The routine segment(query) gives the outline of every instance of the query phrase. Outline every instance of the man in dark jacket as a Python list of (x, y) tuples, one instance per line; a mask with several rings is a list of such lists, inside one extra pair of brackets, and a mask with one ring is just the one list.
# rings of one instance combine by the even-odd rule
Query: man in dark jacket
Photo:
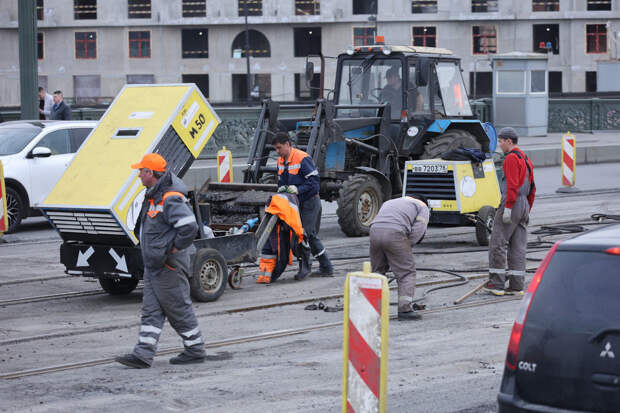
[(187, 275), (190, 270), (190, 260), (188, 248), (193, 242), (198, 228), (196, 220), (186, 198), (187, 188), (180, 179), (170, 172), (166, 172), (166, 161), (159, 154), (149, 153), (138, 163), (131, 166), (138, 170), (141, 181), (148, 188), (135, 232), (139, 237), (144, 266), (144, 283), (141, 325), (139, 332), (139, 340), (132, 353), (115, 358), (117, 362), (135, 368), (147, 368), (151, 366), (164, 322), (167, 317), (171, 325), (182, 338), (185, 349), (182, 353), (170, 359), (171, 364), (186, 364), (203, 362), (206, 357), (203, 339), (192, 306)]
[(56, 90), (53, 95), (54, 104), (52, 107), (50, 118), (52, 120), (71, 120), (71, 110), (69, 106), (64, 102), (63, 98), (63, 94), (60, 90)]

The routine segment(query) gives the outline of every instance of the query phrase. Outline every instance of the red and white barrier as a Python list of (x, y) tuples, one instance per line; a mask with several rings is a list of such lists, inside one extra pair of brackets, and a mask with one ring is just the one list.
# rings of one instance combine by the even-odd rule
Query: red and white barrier
[(218, 173), (218, 182), (233, 182), (233, 175), (232, 156), (231, 151), (227, 150), (224, 145), (223, 148), (217, 153)]
[(386, 412), (387, 368), (389, 312), (389, 293), (386, 276), (370, 273), (370, 263), (364, 262), (364, 272), (356, 272), (347, 274), (344, 299), (343, 389), (342, 413)]
[(8, 231), (8, 225), (9, 227), (8, 219), (8, 215), (6, 199), (6, 190), (3, 172), (2, 162), (0, 162), (0, 234)]
[(569, 132), (563, 135), (562, 140), (562, 186), (575, 186), (576, 158), (576, 137)]

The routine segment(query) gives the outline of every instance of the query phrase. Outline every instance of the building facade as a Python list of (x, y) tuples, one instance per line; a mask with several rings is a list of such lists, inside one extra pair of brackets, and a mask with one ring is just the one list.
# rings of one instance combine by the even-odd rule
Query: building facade
[[(212, 102), (244, 102), (248, 99), (246, 58), (245, 16), (247, 12), (252, 98), (270, 97), (279, 101), (309, 100), (317, 92), (308, 88), (303, 76), (306, 56), (320, 52), (334, 58), (349, 46), (371, 43), (376, 33), (384, 36), (387, 44), (407, 44), (443, 47), (451, 50), (462, 59), (463, 75), (471, 96), (475, 87), (477, 96), (491, 95), (490, 54), (516, 51), (549, 53), (548, 85), (550, 93), (596, 91), (596, 61), (618, 60), (620, 47), (620, 0), (32, 0), (37, 2), (38, 23), (39, 83), (49, 90), (61, 90), (79, 103), (107, 103), (126, 83), (166, 83), (195, 82)], [(18, 1), (0, 0), (0, 106), (19, 105)], [(326, 87), (333, 85), (336, 60), (328, 58), (326, 64)]]

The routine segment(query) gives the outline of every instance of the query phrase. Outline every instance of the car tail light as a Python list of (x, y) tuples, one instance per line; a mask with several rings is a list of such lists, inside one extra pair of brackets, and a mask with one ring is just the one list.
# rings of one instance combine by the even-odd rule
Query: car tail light
[(611, 248), (610, 248), (605, 251), (607, 254), (616, 255), (620, 255), (620, 247), (613, 247)]
[(516, 370), (519, 347), (522, 335), (523, 329), (532, 300), (541, 281), (542, 277), (550, 262), (552, 257), (556, 250), (560, 242), (556, 242), (548, 252), (541, 263), (529, 285), (528, 289), (523, 298), (519, 311), (515, 320), (509, 342), (506, 360), (506, 367), (512, 370)]

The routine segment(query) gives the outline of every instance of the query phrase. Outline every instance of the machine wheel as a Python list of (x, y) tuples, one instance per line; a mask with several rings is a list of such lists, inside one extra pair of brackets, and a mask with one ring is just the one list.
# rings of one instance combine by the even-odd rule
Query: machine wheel
[(440, 157), (445, 152), (461, 147), (481, 149), (481, 145), (470, 132), (460, 129), (451, 129), (441, 135), (432, 138), (425, 146), (424, 152), (419, 159), (432, 159)]
[(215, 301), (221, 296), (224, 291), (228, 274), (227, 264), (223, 256), (217, 250), (209, 248), (203, 248), (198, 251), (194, 259), (194, 271), (190, 283), (191, 293), (192, 297), (198, 301), (203, 302)]
[(379, 182), (373, 176), (365, 174), (357, 174), (352, 176), (345, 182), (340, 190), (339, 194), (337, 214), (338, 218), (338, 223), (343, 232), (349, 237), (364, 236), (369, 235), (370, 224), (377, 214), (383, 202), (383, 194)]
[(26, 211), (26, 207), (22, 198), (18, 191), (10, 187), (6, 187), (6, 200), (8, 220), (8, 229), (7, 233), (13, 233), (17, 228), (21, 222), (24, 217), (24, 211)]
[(490, 206), (483, 206), (478, 212), (477, 216), (478, 218), (476, 221), (476, 240), (480, 246), (488, 246), (491, 234), (491, 230), (493, 227), (495, 213), (495, 209)]
[(103, 290), (112, 295), (121, 295), (128, 294), (133, 291), (136, 287), (138, 283), (138, 279), (133, 277), (131, 278), (99, 278), (99, 283)]
[(229, 286), (233, 289), (241, 289), (242, 278), (243, 274), (243, 270), (237, 266), (232, 270), (231, 270), (228, 276), (228, 282)]

